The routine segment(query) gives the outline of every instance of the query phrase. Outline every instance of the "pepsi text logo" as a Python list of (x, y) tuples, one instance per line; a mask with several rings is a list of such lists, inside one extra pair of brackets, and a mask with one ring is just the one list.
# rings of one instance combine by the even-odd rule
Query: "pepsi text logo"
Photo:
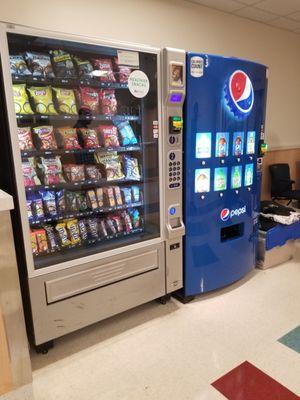
[(234, 217), (235, 216), (239, 217), (240, 216), (246, 213), (246, 204), (245, 206), (235, 209), (230, 210), (227, 208), (222, 209), (220, 213), (220, 217), (223, 222), (225, 222)]

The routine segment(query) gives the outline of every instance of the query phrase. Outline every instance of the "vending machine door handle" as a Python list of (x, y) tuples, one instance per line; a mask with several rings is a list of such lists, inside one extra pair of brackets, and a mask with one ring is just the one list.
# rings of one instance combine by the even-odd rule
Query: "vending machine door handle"
[(168, 221), (166, 225), (167, 229), (167, 233), (168, 239), (173, 239), (185, 235), (185, 226), (182, 220), (180, 218), (180, 225), (175, 227), (172, 227), (170, 223)]

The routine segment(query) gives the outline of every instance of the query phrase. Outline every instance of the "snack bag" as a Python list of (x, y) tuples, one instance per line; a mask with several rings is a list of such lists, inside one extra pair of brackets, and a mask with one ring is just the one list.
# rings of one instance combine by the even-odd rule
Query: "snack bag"
[(86, 241), (88, 238), (88, 234), (85, 221), (84, 219), (80, 219), (82, 220), (78, 220), (78, 226), (81, 239), (81, 240)]
[(37, 239), (35, 231), (31, 231), (30, 234), (31, 238), (31, 242), (32, 252), (35, 256), (36, 255), (38, 254), (38, 248)]
[(121, 195), (121, 191), (119, 186), (114, 186), (113, 188), (114, 192), (114, 196), (116, 200), (116, 204), (119, 206), (123, 205), (122, 197)]
[(100, 105), (101, 110), (104, 115), (115, 115), (117, 112), (117, 101), (115, 95), (115, 91), (112, 89), (100, 89), (99, 93)]
[(27, 161), (23, 161), (22, 164), (22, 174), (23, 172), (24, 183), (25, 187), (35, 186), (36, 185), (40, 185), (41, 183), (37, 175), (36, 171), (35, 162), (34, 158), (28, 158)]
[(108, 181), (115, 180), (119, 180), (124, 179), (124, 175), (122, 171), (122, 167), (121, 165), (120, 158), (117, 153), (118, 152), (111, 152), (111, 153), (104, 155), (96, 154), (94, 155), (97, 162), (98, 162), (103, 165), (104, 168), (106, 173), (106, 177)]
[(123, 156), (123, 160), (124, 168), (126, 179), (133, 180), (140, 180), (141, 178), (141, 176), (139, 170), (138, 160), (126, 154), (126, 155)]
[(88, 204), (86, 196), (84, 192), (76, 192), (77, 205), (79, 210), (79, 211), (84, 212), (88, 210)]
[(84, 60), (74, 55), (73, 60), (76, 67), (79, 78), (92, 78), (92, 76), (93, 68), (91, 64), (88, 60)]
[(44, 228), (45, 229), (48, 241), (48, 244), (51, 251), (54, 251), (59, 250), (59, 246), (56, 238), (53, 226), (49, 225), (45, 225)]
[(18, 127), (17, 129), (19, 142), (19, 146), (21, 151), (30, 151), (35, 150), (32, 138), (32, 135), (30, 127)]
[(33, 114), (33, 112), (31, 108), (26, 90), (26, 85), (24, 84), (13, 84), (13, 91), (14, 101), (15, 113), (17, 114), (26, 115)]
[(141, 220), (140, 215), (138, 209), (129, 209), (128, 212), (131, 218), (132, 224), (132, 225), (134, 229), (142, 227), (141, 226)]
[(104, 145), (104, 147), (108, 148), (113, 147), (119, 147), (120, 145), (118, 138), (118, 135), (116, 126), (112, 125), (99, 125), (97, 129), (100, 136)]
[(34, 220), (32, 206), (32, 200), (30, 199), (26, 199), (26, 206), (27, 214), (29, 222), (32, 222)]
[(87, 225), (89, 236), (94, 239), (98, 239), (98, 223), (96, 218), (91, 218), (87, 219)]
[(125, 228), (126, 233), (130, 233), (132, 230), (133, 229), (131, 219), (128, 213), (126, 212), (128, 211), (123, 211), (121, 214), (124, 222)]
[(59, 112), (66, 114), (74, 115), (78, 114), (75, 97), (74, 91), (72, 89), (60, 88), (56, 88), (54, 87), (52, 88), (55, 93), (58, 105)]
[(12, 75), (16, 75), (29, 76), (31, 75), (31, 73), (28, 68), (25, 61), (24, 57), (21, 55), (11, 55), (9, 56), (10, 64), (10, 71)]
[(71, 242), (68, 237), (68, 234), (66, 228), (66, 222), (61, 222), (57, 224), (56, 223), (55, 230), (57, 231), (59, 238), (61, 246), (65, 247), (70, 245), (71, 243)]
[(76, 213), (79, 210), (78, 205), (76, 192), (68, 191), (67, 190), (65, 194), (66, 200), (66, 205), (67, 211)]
[(132, 196), (131, 189), (126, 187), (122, 187), (121, 190), (122, 196), (125, 204), (131, 204), (132, 200)]
[(73, 220), (69, 220), (66, 222), (67, 230), (68, 230), (70, 239), (72, 244), (79, 244), (81, 241), (79, 230), (78, 223), (77, 219), (71, 219)]
[(37, 242), (39, 253), (42, 253), (47, 251), (48, 249), (48, 245), (47, 240), (46, 233), (45, 229), (41, 228), (42, 229), (35, 230), (35, 231)]
[(84, 164), (64, 164), (63, 166), (63, 170), (66, 178), (68, 182), (77, 182), (84, 181), (85, 179), (85, 177)]
[(131, 74), (132, 70), (131, 68), (127, 66), (119, 65), (118, 59), (116, 56), (114, 59), (114, 63), (118, 72), (119, 80), (120, 83), (128, 83), (128, 79), (130, 74)]
[(112, 60), (108, 58), (96, 58), (92, 60), (95, 69), (96, 69), (101, 71), (105, 73), (100, 77), (100, 81), (103, 82), (115, 82), (116, 80), (113, 71)]
[(104, 196), (103, 189), (101, 188), (96, 188), (96, 190), (95, 191), (98, 204), (99, 209), (104, 207)]
[(105, 187), (104, 189), (103, 187), (103, 192), (106, 204), (110, 207), (115, 207), (116, 205), (114, 194), (114, 192), (113, 187)]
[(35, 219), (39, 219), (44, 218), (44, 211), (43, 202), (42, 198), (34, 194), (32, 198), (32, 204), (33, 214), (35, 218)]
[(106, 221), (107, 232), (112, 235), (115, 235), (117, 232), (117, 230), (114, 224), (114, 223), (113, 219), (109, 216), (108, 218), (107, 216), (105, 223)]
[(33, 101), (35, 108), (35, 109), (38, 114), (49, 115), (57, 115), (57, 111), (55, 109), (53, 101), (52, 94), (51, 86), (47, 86), (43, 87), (29, 87), (28, 90)]
[(118, 215), (112, 215), (111, 217), (112, 221), (113, 219), (114, 225), (118, 233), (123, 232), (123, 225), (121, 221), (121, 217)]
[(62, 189), (56, 192), (56, 198), (57, 210), (59, 214), (64, 214), (66, 211), (66, 204), (65, 189)]
[(51, 63), (50, 56), (47, 54), (40, 53), (34, 52), (26, 52), (25, 54), (25, 58), (33, 76), (37, 77), (54, 78), (54, 75)]
[(104, 220), (100, 220), (99, 223), (99, 230), (101, 237), (106, 238), (108, 235), (105, 222)]
[(83, 145), (84, 148), (89, 149), (99, 148), (100, 146), (97, 134), (95, 130), (93, 129), (85, 128), (81, 128), (78, 130), (82, 139)]
[(87, 201), (89, 206), (93, 211), (97, 209), (98, 208), (98, 204), (95, 191), (92, 189), (86, 192)]
[(74, 65), (71, 57), (69, 53), (68, 53), (63, 50), (59, 49), (57, 50), (51, 50), (50, 53), (51, 54), (55, 72), (57, 77), (64, 78), (72, 78), (76, 77), (76, 73)]
[(94, 113), (98, 113), (99, 111), (99, 90), (95, 89), (96, 88), (81, 86), (77, 92), (76, 91), (81, 108), (84, 108)]
[(79, 143), (77, 133), (75, 128), (67, 127), (56, 128), (56, 134), (59, 147), (68, 150), (72, 150), (81, 149), (81, 147)]
[(44, 180), (44, 185), (53, 185), (61, 183), (65, 183), (65, 181), (62, 175), (62, 167), (59, 155), (55, 157), (47, 158), (42, 157), (40, 158), (41, 162), (39, 166), (43, 174)]
[(137, 186), (132, 186), (131, 188), (133, 200), (134, 202), (138, 202), (141, 201), (140, 188)]
[(115, 124), (117, 127), (120, 134), (122, 146), (137, 145), (138, 143), (138, 141), (132, 128), (128, 121), (123, 121), (125, 122), (115, 122)]
[(102, 177), (101, 173), (98, 167), (98, 166), (91, 164), (93, 165), (85, 165), (85, 171), (86, 179), (89, 180), (100, 180)]
[(56, 217), (57, 215), (57, 210), (56, 201), (55, 192), (51, 191), (41, 191), (39, 192), (42, 198), (45, 212), (48, 217)]
[(38, 144), (38, 148), (41, 150), (53, 150), (57, 149), (57, 144), (54, 135), (53, 126), (40, 126), (32, 128), (34, 136), (37, 138), (36, 143)]

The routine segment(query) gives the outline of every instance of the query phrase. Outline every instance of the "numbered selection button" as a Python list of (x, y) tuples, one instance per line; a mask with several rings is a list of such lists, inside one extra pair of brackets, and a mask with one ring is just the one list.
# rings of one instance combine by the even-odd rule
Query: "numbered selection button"
[(174, 160), (176, 156), (174, 152), (171, 152), (169, 155), (169, 159), (172, 160)]

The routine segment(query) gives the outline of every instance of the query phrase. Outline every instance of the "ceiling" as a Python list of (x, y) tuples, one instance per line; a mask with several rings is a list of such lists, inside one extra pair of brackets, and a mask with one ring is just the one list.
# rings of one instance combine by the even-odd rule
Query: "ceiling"
[(290, 31), (300, 34), (300, 0), (190, 0), (188, 1), (216, 9), (238, 16)]

